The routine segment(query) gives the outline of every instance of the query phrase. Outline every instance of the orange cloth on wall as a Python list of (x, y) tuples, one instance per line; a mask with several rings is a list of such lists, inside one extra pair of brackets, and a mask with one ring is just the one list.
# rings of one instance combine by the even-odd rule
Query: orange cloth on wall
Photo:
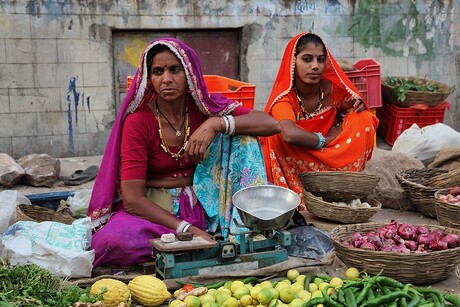
[[(302, 202), (298, 209), (302, 210), (306, 209), (303, 198), (303, 186), (298, 175), (303, 172), (314, 171), (350, 171), (357, 172), (363, 170), (366, 162), (371, 158), (374, 146), (374, 139), (379, 120), (368, 109), (358, 113), (354, 111), (346, 114), (342, 124), (342, 131), (328, 146), (321, 149), (304, 148), (289, 144), (283, 141), (281, 134), (261, 138), (268, 180), (274, 184), (288, 188), (298, 193), (301, 198)], [(266, 112), (278, 120), (290, 119), (300, 127), (311, 132), (321, 132), (324, 136), (336, 122), (337, 116), (337, 111), (341, 106), (343, 99), (347, 97), (358, 98), (363, 97), (347, 77), (328, 50), (326, 66), (322, 78), (328, 80), (332, 83), (331, 101), (328, 107), (311, 119), (298, 119), (300, 114), (302, 114), (298, 99), (293, 89), (295, 56), (294, 58), (295, 47), (299, 39), (307, 33), (302, 33), (293, 38), (287, 45), (269, 100), (265, 108)]]

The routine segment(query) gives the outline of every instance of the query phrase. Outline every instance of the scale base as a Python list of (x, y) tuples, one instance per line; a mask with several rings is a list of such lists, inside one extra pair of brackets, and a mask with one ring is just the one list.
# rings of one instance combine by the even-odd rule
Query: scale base
[[(156, 264), (156, 275), (162, 279), (171, 279), (192, 276), (234, 271), (249, 270), (255, 270), (282, 262), (287, 260), (288, 256), (287, 251), (281, 247), (274, 250), (238, 255), (234, 258), (230, 260), (224, 260), (220, 257), (207, 259), (184, 261), (171, 263), (171, 258), (175, 255), (167, 253), (162, 253), (157, 255)], [(164, 266), (166, 262), (168, 265)]]

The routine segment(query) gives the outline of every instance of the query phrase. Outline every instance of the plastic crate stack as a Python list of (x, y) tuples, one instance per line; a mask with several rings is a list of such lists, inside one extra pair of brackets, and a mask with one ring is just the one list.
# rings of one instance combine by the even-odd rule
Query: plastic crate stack
[[(377, 114), (377, 109), (382, 107), (381, 82), (381, 74), (380, 63), (375, 60), (370, 58), (366, 58), (357, 61), (352, 65), (357, 69), (352, 71), (345, 71), (345, 73), (350, 80), (357, 88), (363, 95), (363, 99), (364, 101), (375, 115)], [(375, 139), (375, 146), (376, 144), (376, 137)]]
[(382, 108), (379, 108), (377, 112), (377, 116), (380, 120), (378, 131), (384, 138), (388, 144), (393, 145), (400, 134), (405, 130), (409, 128), (415, 123), (421, 128), (430, 125), (444, 122), (445, 111), (450, 108), (449, 102), (445, 101), (434, 107), (429, 107), (425, 109), (420, 109), (415, 107), (400, 107), (394, 104), (386, 103), (384, 102)]

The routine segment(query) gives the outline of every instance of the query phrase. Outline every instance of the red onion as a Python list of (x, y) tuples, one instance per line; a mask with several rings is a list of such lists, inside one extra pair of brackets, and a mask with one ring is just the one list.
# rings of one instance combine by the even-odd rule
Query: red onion
[(374, 233), (373, 235), (367, 236), (367, 242), (368, 242), (374, 245), (375, 249), (378, 250), (382, 247), (383, 244), (382, 241), (378, 235)]
[(406, 240), (411, 240), (415, 239), (416, 235), (416, 229), (414, 226), (414, 225), (407, 223), (402, 223), (398, 228), (398, 233), (400, 237)]
[(417, 242), (416, 242), (412, 240), (406, 240), (404, 244), (405, 244), (405, 245), (409, 250), (414, 251), (416, 250), (418, 246)]
[(435, 240), (432, 241), (429, 246), (433, 251), (437, 251), (444, 250), (448, 249), (448, 243), (445, 237), (440, 238), (435, 236)]
[(457, 235), (453, 234), (447, 234), (445, 237), (446, 240), (448, 244), (449, 249), (450, 248), (454, 248), (459, 246), (460, 245), (459, 238)]
[(418, 244), (423, 244), (428, 246), (431, 242), (435, 240), (435, 238), (433, 234), (431, 233), (427, 234), (422, 234), (418, 236), (417, 241)]
[(376, 249), (376, 248), (372, 243), (368, 242), (363, 242), (360, 247), (361, 248), (366, 250), (370, 250), (375, 251)]
[(429, 229), (425, 226), (418, 226), (417, 229), (417, 235), (423, 234), (427, 234), (429, 233)]
[(395, 246), (394, 246), (392, 250), (393, 252), (402, 253), (410, 253), (410, 250), (403, 244), (399, 244)]

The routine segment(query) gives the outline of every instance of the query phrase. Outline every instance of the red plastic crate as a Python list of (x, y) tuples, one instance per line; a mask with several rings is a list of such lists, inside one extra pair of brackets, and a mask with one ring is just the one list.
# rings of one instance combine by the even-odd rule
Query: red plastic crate
[(369, 58), (356, 61), (353, 65), (357, 70), (351, 71), (344, 71), (347, 76), (354, 84), (357, 88), (363, 95), (363, 99), (366, 104), (371, 108), (382, 107), (381, 82), (380, 63), (373, 59)]
[[(253, 109), (254, 108), (255, 92), (255, 85), (224, 77), (215, 75), (204, 75), (204, 80), (208, 88), (209, 94), (219, 93), (226, 97), (226, 98), (242, 102), (243, 106)], [(127, 86), (126, 90), (128, 91), (131, 84), (133, 80), (133, 76), (127, 76)]]
[(215, 75), (204, 75), (204, 80), (208, 88), (209, 93), (219, 93), (226, 97), (226, 98), (241, 102), (245, 107), (253, 109), (254, 108), (255, 90), (255, 85), (224, 77)]
[(385, 104), (380, 108), (377, 109), (377, 116), (380, 120), (378, 128), (378, 132), (384, 136), (385, 140), (388, 144), (393, 145), (398, 136), (405, 130), (412, 126), (415, 122), (420, 127), (424, 127), (430, 125), (444, 122), (444, 116), (446, 109), (450, 109), (450, 105), (446, 100), (444, 102), (435, 107), (432, 107), (425, 110), (407, 107), (399, 107), (393, 104)]

